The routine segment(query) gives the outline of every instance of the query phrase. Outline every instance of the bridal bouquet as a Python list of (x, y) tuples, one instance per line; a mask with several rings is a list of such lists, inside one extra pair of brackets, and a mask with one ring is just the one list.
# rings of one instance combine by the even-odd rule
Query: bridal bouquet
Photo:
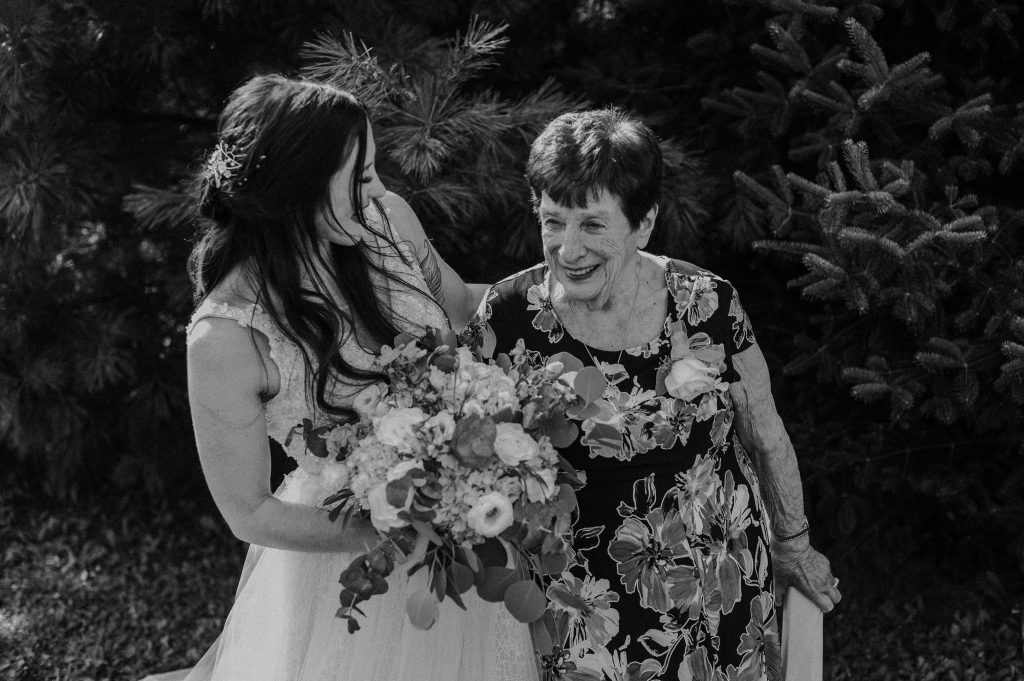
[(305, 439), (329, 459), (339, 491), (326, 500), (333, 516), (363, 514), (384, 537), (378, 545), (356, 557), (341, 576), (342, 592), (338, 616), (347, 620), (350, 633), (358, 630), (359, 603), (387, 590), (387, 577), (418, 542), (421, 548), (408, 571), (428, 570), (428, 587), (409, 596), (406, 610), (415, 627), (431, 627), (446, 596), (463, 608), (462, 595), (473, 589), (485, 600), (505, 603), (513, 617), (528, 623), (543, 616), (546, 600), (539, 585), (543, 575), (559, 574), (571, 559), (568, 540), (580, 477), (555, 449), (574, 441), (579, 431), (568, 414), (582, 413), (599, 392), (579, 360), (565, 353), (547, 359), (522, 347), (487, 364), (468, 347), (460, 346), (454, 333), (430, 332), (422, 338), (400, 335), (394, 347), (383, 347), (376, 366), (389, 380), (366, 387), (353, 402), (359, 421), (318, 429), (304, 428)]

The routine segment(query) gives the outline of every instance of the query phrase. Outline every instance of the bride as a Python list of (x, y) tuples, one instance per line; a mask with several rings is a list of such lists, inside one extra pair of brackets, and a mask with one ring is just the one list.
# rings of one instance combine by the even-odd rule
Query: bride
[[(305, 454), (302, 438), (288, 435), (307, 418), (316, 425), (350, 411), (354, 394), (377, 377), (373, 371), (374, 352), (400, 332), (465, 324), (483, 289), (467, 285), (437, 256), (410, 206), (384, 188), (374, 166), (375, 143), (365, 109), (348, 93), (324, 84), (272, 75), (253, 78), (233, 92), (219, 121), (218, 143), (197, 186), (205, 229), (192, 255), (190, 268), (199, 305), (188, 328), (189, 399), (202, 468), (214, 500), (235, 536), (251, 544), (232, 608), (221, 635), (195, 667), (147, 679), (201, 681), (454, 680), (517, 681), (537, 678), (528, 629), (497, 606), (467, 593), (465, 612), (446, 600), (432, 630), (413, 629), (405, 612), (406, 597), (427, 577), (422, 570), (409, 581), (401, 567), (391, 576), (388, 592), (365, 602), (361, 630), (351, 635), (338, 617), (339, 575), (351, 558), (379, 540), (368, 520), (333, 524), (319, 504), (335, 489), (319, 474), (317, 458)], [(275, 493), (271, 493), (269, 434), (299, 463)]]

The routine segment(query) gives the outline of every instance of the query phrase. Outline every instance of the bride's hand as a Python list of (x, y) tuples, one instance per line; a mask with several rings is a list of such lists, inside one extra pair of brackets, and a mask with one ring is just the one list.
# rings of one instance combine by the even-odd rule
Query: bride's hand
[(783, 598), (789, 586), (794, 586), (811, 600), (824, 612), (830, 612), (842, 599), (842, 595), (838, 588), (839, 581), (832, 573), (828, 559), (822, 554), (815, 550), (805, 538), (790, 542), (774, 542), (771, 548), (777, 600)]

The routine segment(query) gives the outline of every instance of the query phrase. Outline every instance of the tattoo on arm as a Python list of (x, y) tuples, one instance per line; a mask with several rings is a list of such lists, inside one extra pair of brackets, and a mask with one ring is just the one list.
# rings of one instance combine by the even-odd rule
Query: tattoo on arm
[(425, 239), (422, 251), (423, 255), (419, 260), (420, 267), (425, 281), (431, 293), (439, 304), (443, 307), (445, 306), (445, 299), (442, 274), (435, 251), (430, 243), (429, 239)]

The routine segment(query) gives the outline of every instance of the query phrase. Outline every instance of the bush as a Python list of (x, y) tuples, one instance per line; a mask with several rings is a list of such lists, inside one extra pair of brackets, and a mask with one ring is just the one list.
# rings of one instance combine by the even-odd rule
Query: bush
[[(767, 23), (771, 44), (751, 48), (763, 67), (749, 87), (737, 86), (704, 101), (707, 109), (733, 115), (736, 138), (756, 147), (739, 156), (737, 218), (765, 235), (751, 243), (754, 248), (797, 260), (805, 270), (787, 284), (801, 295), (804, 321), (795, 324), (784, 373), (798, 380), (801, 406), (813, 414), (800, 430), (805, 448), (816, 447), (821, 471), (818, 511), (843, 535), (878, 519), (879, 501), (888, 500), (886, 511), (925, 536), (934, 528), (936, 510), (954, 521), (962, 537), (955, 545), (993, 562), (1008, 554), (1024, 567), (1024, 467), (1021, 434), (1024, 388), (1024, 243), (1019, 235), (1024, 213), (1006, 188), (1023, 180), (1024, 112), (1008, 103), (1021, 96), (1020, 85), (1001, 73), (994, 48), (1012, 40), (1005, 6), (979, 14), (929, 10), (924, 4), (883, 13), (884, 3), (854, 2), (812, 7), (793, 1)], [(967, 69), (952, 67), (949, 54), (932, 55), (896, 44), (886, 49), (871, 35), (892, 36), (896, 20), (956, 40), (978, 59)], [(854, 400), (877, 407), (846, 405), (847, 415), (831, 429), (819, 405), (829, 390), (844, 382)]]
[(1024, 398), (1024, 268), (1019, 191), (1024, 133), (1015, 6), (978, 0), (934, 4), (919, 0), (587, 1), (552, 0), (346, 3), (295, 0), (252, 9), (232, 0), (171, 6), (80, 0), (56, 3), (21, 0), (0, 7), (0, 218), (6, 239), (0, 250), (0, 450), (58, 497), (98, 488), (110, 479), (159, 497), (178, 495), (198, 478), (184, 401), (182, 329), (191, 305), (183, 272), (190, 222), (183, 184), (212, 136), (217, 111), (229, 90), (257, 69), (303, 70), (360, 92), (374, 107), (384, 180), (409, 199), (445, 255), (468, 277), (494, 279), (537, 260), (537, 237), (520, 174), (527, 143), (545, 120), (567, 107), (616, 104), (640, 113), (663, 138), (669, 172), (654, 250), (692, 260), (731, 278), (744, 296), (775, 377), (776, 398), (800, 452), (816, 539), (848, 563), (923, 550), (937, 563), (1017, 569), (1024, 558), (1024, 456), (1020, 411)]

